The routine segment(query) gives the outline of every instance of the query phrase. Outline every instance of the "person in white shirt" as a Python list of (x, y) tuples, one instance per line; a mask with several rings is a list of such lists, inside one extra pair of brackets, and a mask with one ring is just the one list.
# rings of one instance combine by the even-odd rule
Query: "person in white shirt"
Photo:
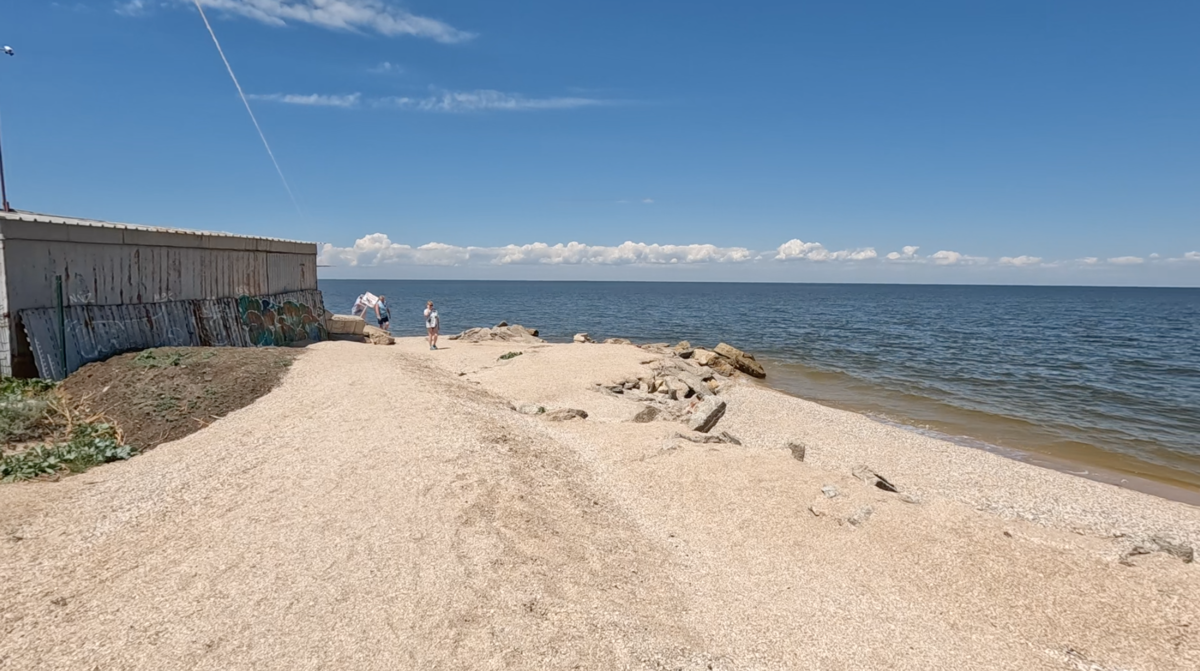
[(437, 350), (437, 342), (440, 324), (438, 313), (434, 306), (433, 301), (428, 301), (424, 314), (430, 348), (432, 350)]

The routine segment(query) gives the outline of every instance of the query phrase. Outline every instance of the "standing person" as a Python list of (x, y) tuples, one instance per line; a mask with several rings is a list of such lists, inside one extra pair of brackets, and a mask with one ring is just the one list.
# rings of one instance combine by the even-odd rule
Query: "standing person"
[(429, 342), (431, 350), (437, 350), (437, 342), (440, 324), (439, 316), (437, 310), (435, 309), (433, 301), (428, 301), (424, 313)]
[(375, 311), (379, 326), (379, 327), (385, 331), (389, 331), (390, 317), (390, 312), (385, 302), (386, 300), (386, 296), (380, 296), (375, 305)]

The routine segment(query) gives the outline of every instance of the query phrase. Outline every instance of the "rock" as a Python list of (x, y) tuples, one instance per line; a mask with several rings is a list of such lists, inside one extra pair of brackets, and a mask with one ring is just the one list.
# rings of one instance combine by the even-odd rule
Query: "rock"
[(497, 324), (495, 328), (501, 328), (509, 326), (509, 325), (506, 321), (502, 321), (498, 324)]
[(899, 493), (897, 487), (891, 483), (885, 478), (864, 465), (861, 465), (852, 470), (852, 475), (867, 484), (888, 492)]
[(794, 459), (802, 462), (805, 460), (807, 448), (805, 444), (798, 442), (789, 442), (786, 446), (790, 451)]
[(703, 433), (708, 433), (724, 415), (727, 407), (725, 401), (713, 396), (708, 396), (697, 406), (693, 410), (687, 424), (691, 430)]
[(1156, 535), (1150, 539), (1162, 551), (1179, 558), (1185, 563), (1193, 563), (1195, 554), (1193, 547), (1175, 538), (1165, 535)]
[(906, 503), (912, 504), (916, 505), (922, 503), (922, 500), (918, 497), (914, 495), (906, 493), (903, 493), (899, 495), (900, 500)]
[(756, 361), (753, 356), (742, 351), (725, 343), (720, 343), (713, 349), (717, 354), (727, 359), (733, 367), (753, 377), (760, 378), (765, 378), (766, 374), (761, 364)]
[(523, 414), (534, 415), (544, 414), (546, 411), (545, 407), (534, 404), (525, 404), (516, 408), (517, 411)]
[(585, 419), (589, 416), (585, 410), (567, 408), (552, 411), (545, 414), (546, 419), (552, 421), (567, 421), (578, 418)]
[(586, 333), (580, 333), (575, 335), (573, 339), (575, 343), (594, 343), (594, 340)]
[(712, 359), (707, 366), (715, 372), (727, 377), (731, 377), (734, 376), (737, 370), (728, 360), (720, 357)]
[(347, 315), (330, 315), (326, 320), (326, 328), (330, 335), (363, 335), (364, 330), (367, 325), (364, 319), (360, 317)]
[(722, 431), (718, 435), (724, 442), (735, 445), (739, 446), (743, 445), (741, 441), (727, 432)]
[(712, 393), (717, 394), (722, 385), (719, 381), (714, 378), (711, 378), (706, 381), (706, 385)]
[(478, 342), (505, 341), (539, 343), (545, 342), (538, 337), (539, 333), (537, 329), (528, 329), (519, 325), (499, 325), (494, 328), (472, 328), (455, 335), (447, 336), (448, 340), (460, 340), (466, 342)]
[(676, 350), (677, 356), (682, 359), (688, 359), (693, 356), (694, 350), (688, 349), (683, 350)]
[(670, 348), (670, 345), (667, 343), (652, 343), (648, 344), (645, 344), (637, 346), (642, 349), (649, 350), (666, 350)]
[(708, 366), (709, 362), (719, 357), (714, 353), (708, 350), (697, 348), (693, 350), (692, 361), (704, 366)]
[(873, 513), (873, 509), (869, 506), (865, 506), (857, 511), (847, 519), (847, 522), (853, 526), (859, 526), (866, 522), (870, 518)]
[(826, 485), (821, 488), (821, 492), (828, 498), (833, 498), (839, 495), (839, 490), (835, 486), (831, 485)]
[(369, 341), (375, 345), (394, 345), (395, 339), (385, 331), (375, 326), (367, 325), (364, 328), (364, 334)]
[(692, 349), (690, 342), (686, 341), (681, 341), (675, 345), (673, 349), (677, 350)]
[(649, 406), (644, 408), (635, 415), (632, 421), (636, 423), (649, 423), (657, 419), (661, 412), (657, 407)]
[(686, 434), (676, 432), (672, 437), (674, 439), (680, 439), (699, 444), (730, 444), (739, 446), (743, 445), (741, 441), (727, 432), (722, 432), (715, 434), (694, 433)]
[(620, 345), (632, 345), (632, 342), (630, 340), (622, 338), (608, 338), (603, 341), (603, 344)]
[(703, 398), (715, 395), (700, 377), (684, 370), (677, 370), (674, 375), (675, 379), (687, 386), (694, 394)]

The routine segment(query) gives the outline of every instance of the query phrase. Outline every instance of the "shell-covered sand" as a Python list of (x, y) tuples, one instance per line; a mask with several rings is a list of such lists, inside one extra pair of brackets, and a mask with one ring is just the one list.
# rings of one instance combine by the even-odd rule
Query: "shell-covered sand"
[[(672, 439), (679, 422), (631, 423), (642, 406), (594, 387), (646, 374), (657, 354), (626, 345), (447, 342), (434, 353), (420, 339), (401, 339), (394, 348), (333, 341), (309, 347), (277, 390), (193, 435), (132, 459), (63, 480), (0, 486), (0, 669), (920, 669), (1194, 670), (1200, 667), (1200, 567), (1162, 551), (1119, 562), (1129, 549), (1159, 535), (1186, 546), (1200, 544), (1200, 509), (971, 450), (781, 394), (744, 378), (720, 391), (729, 408), (719, 426), (744, 444), (699, 444)], [(526, 404), (587, 410), (589, 418), (559, 422), (513, 410)], [(900, 488), (888, 493), (851, 476), (864, 465)], [(804, 443), (805, 461), (797, 461), (787, 443)]]

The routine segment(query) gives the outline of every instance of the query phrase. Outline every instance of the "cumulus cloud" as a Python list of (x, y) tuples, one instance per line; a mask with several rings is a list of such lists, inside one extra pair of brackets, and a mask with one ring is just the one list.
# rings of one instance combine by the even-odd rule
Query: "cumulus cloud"
[(966, 255), (955, 251), (943, 250), (935, 253), (929, 256), (929, 260), (938, 265), (980, 264), (987, 262), (987, 258)]
[[(444, 43), (458, 43), (472, 39), (475, 34), (458, 29), (438, 20), (413, 14), (383, 0), (199, 0), (203, 6), (258, 21), (270, 25), (282, 26), (292, 23), (302, 23), (330, 29), (356, 32), (369, 31), (386, 36), (411, 36), (427, 38)], [(179, 4), (192, 4), (194, 0), (175, 0)]]
[(497, 247), (462, 247), (438, 243), (431, 243), (417, 247), (392, 242), (386, 234), (376, 233), (359, 239), (350, 247), (338, 247), (326, 243), (320, 250), (319, 262), (324, 265), (339, 266), (372, 266), (396, 264), (457, 266), (490, 264), (495, 265), (536, 264), (563, 265), (648, 265), (714, 263), (741, 263), (754, 259), (751, 250), (738, 247), (722, 248), (707, 244), (667, 245), (628, 242), (615, 246), (588, 245), (576, 242), (551, 245), (543, 243)]
[(348, 108), (357, 106), (362, 98), (360, 92), (346, 95), (302, 94), (251, 94), (247, 96), (249, 99), (256, 100), (308, 106), (324, 106)]
[(1107, 259), (1107, 263), (1115, 265), (1134, 265), (1141, 264), (1145, 262), (1143, 258), (1135, 256), (1123, 256), (1119, 257), (1115, 257)]
[[(459, 246), (436, 242), (415, 246), (394, 242), (383, 232), (360, 237), (348, 248), (326, 243), (320, 247), (319, 264), (342, 267), (419, 266), (477, 267), (488, 266), (636, 266), (655, 267), (712, 264), (745, 265), (761, 267), (783, 263), (832, 263), (851, 264), (863, 270), (873, 266), (879, 270), (891, 263), (896, 270), (907, 263), (945, 269), (936, 272), (954, 273), (954, 268), (981, 268), (985, 266), (1043, 270), (1090, 266), (1099, 269), (1128, 265), (1153, 265), (1140, 257), (1088, 258), (1047, 262), (1041, 257), (1026, 255), (1000, 258), (993, 263), (987, 258), (946, 250), (920, 256), (917, 246), (908, 246), (882, 257), (871, 247), (833, 251), (819, 243), (792, 239), (769, 251), (759, 252), (743, 247), (721, 247), (711, 244), (653, 244), (628, 241), (618, 245), (593, 245), (577, 242), (551, 244), (539, 242), (490, 247)], [(1189, 252), (1178, 257), (1164, 258), (1162, 263), (1200, 262), (1200, 252)]]
[(580, 97), (564, 97), (530, 98), (521, 95), (491, 90), (477, 90), (473, 91), (440, 91), (426, 97), (394, 97), (382, 98), (374, 103), (379, 106), (427, 112), (442, 112), (457, 113), (483, 111), (530, 111), (579, 108), (607, 104), (603, 100)]
[(858, 261), (875, 259), (877, 255), (874, 248), (866, 248), (850, 250), (829, 251), (822, 244), (814, 242), (804, 242), (798, 239), (793, 239), (779, 246), (776, 251), (775, 260), (782, 261), (804, 260), (815, 261), (838, 261), (847, 260)]
[(1042, 257), (1036, 257), (1023, 255), (1016, 257), (1001, 257), (998, 261), (1000, 265), (1020, 267), (1040, 264), (1042, 261)]

